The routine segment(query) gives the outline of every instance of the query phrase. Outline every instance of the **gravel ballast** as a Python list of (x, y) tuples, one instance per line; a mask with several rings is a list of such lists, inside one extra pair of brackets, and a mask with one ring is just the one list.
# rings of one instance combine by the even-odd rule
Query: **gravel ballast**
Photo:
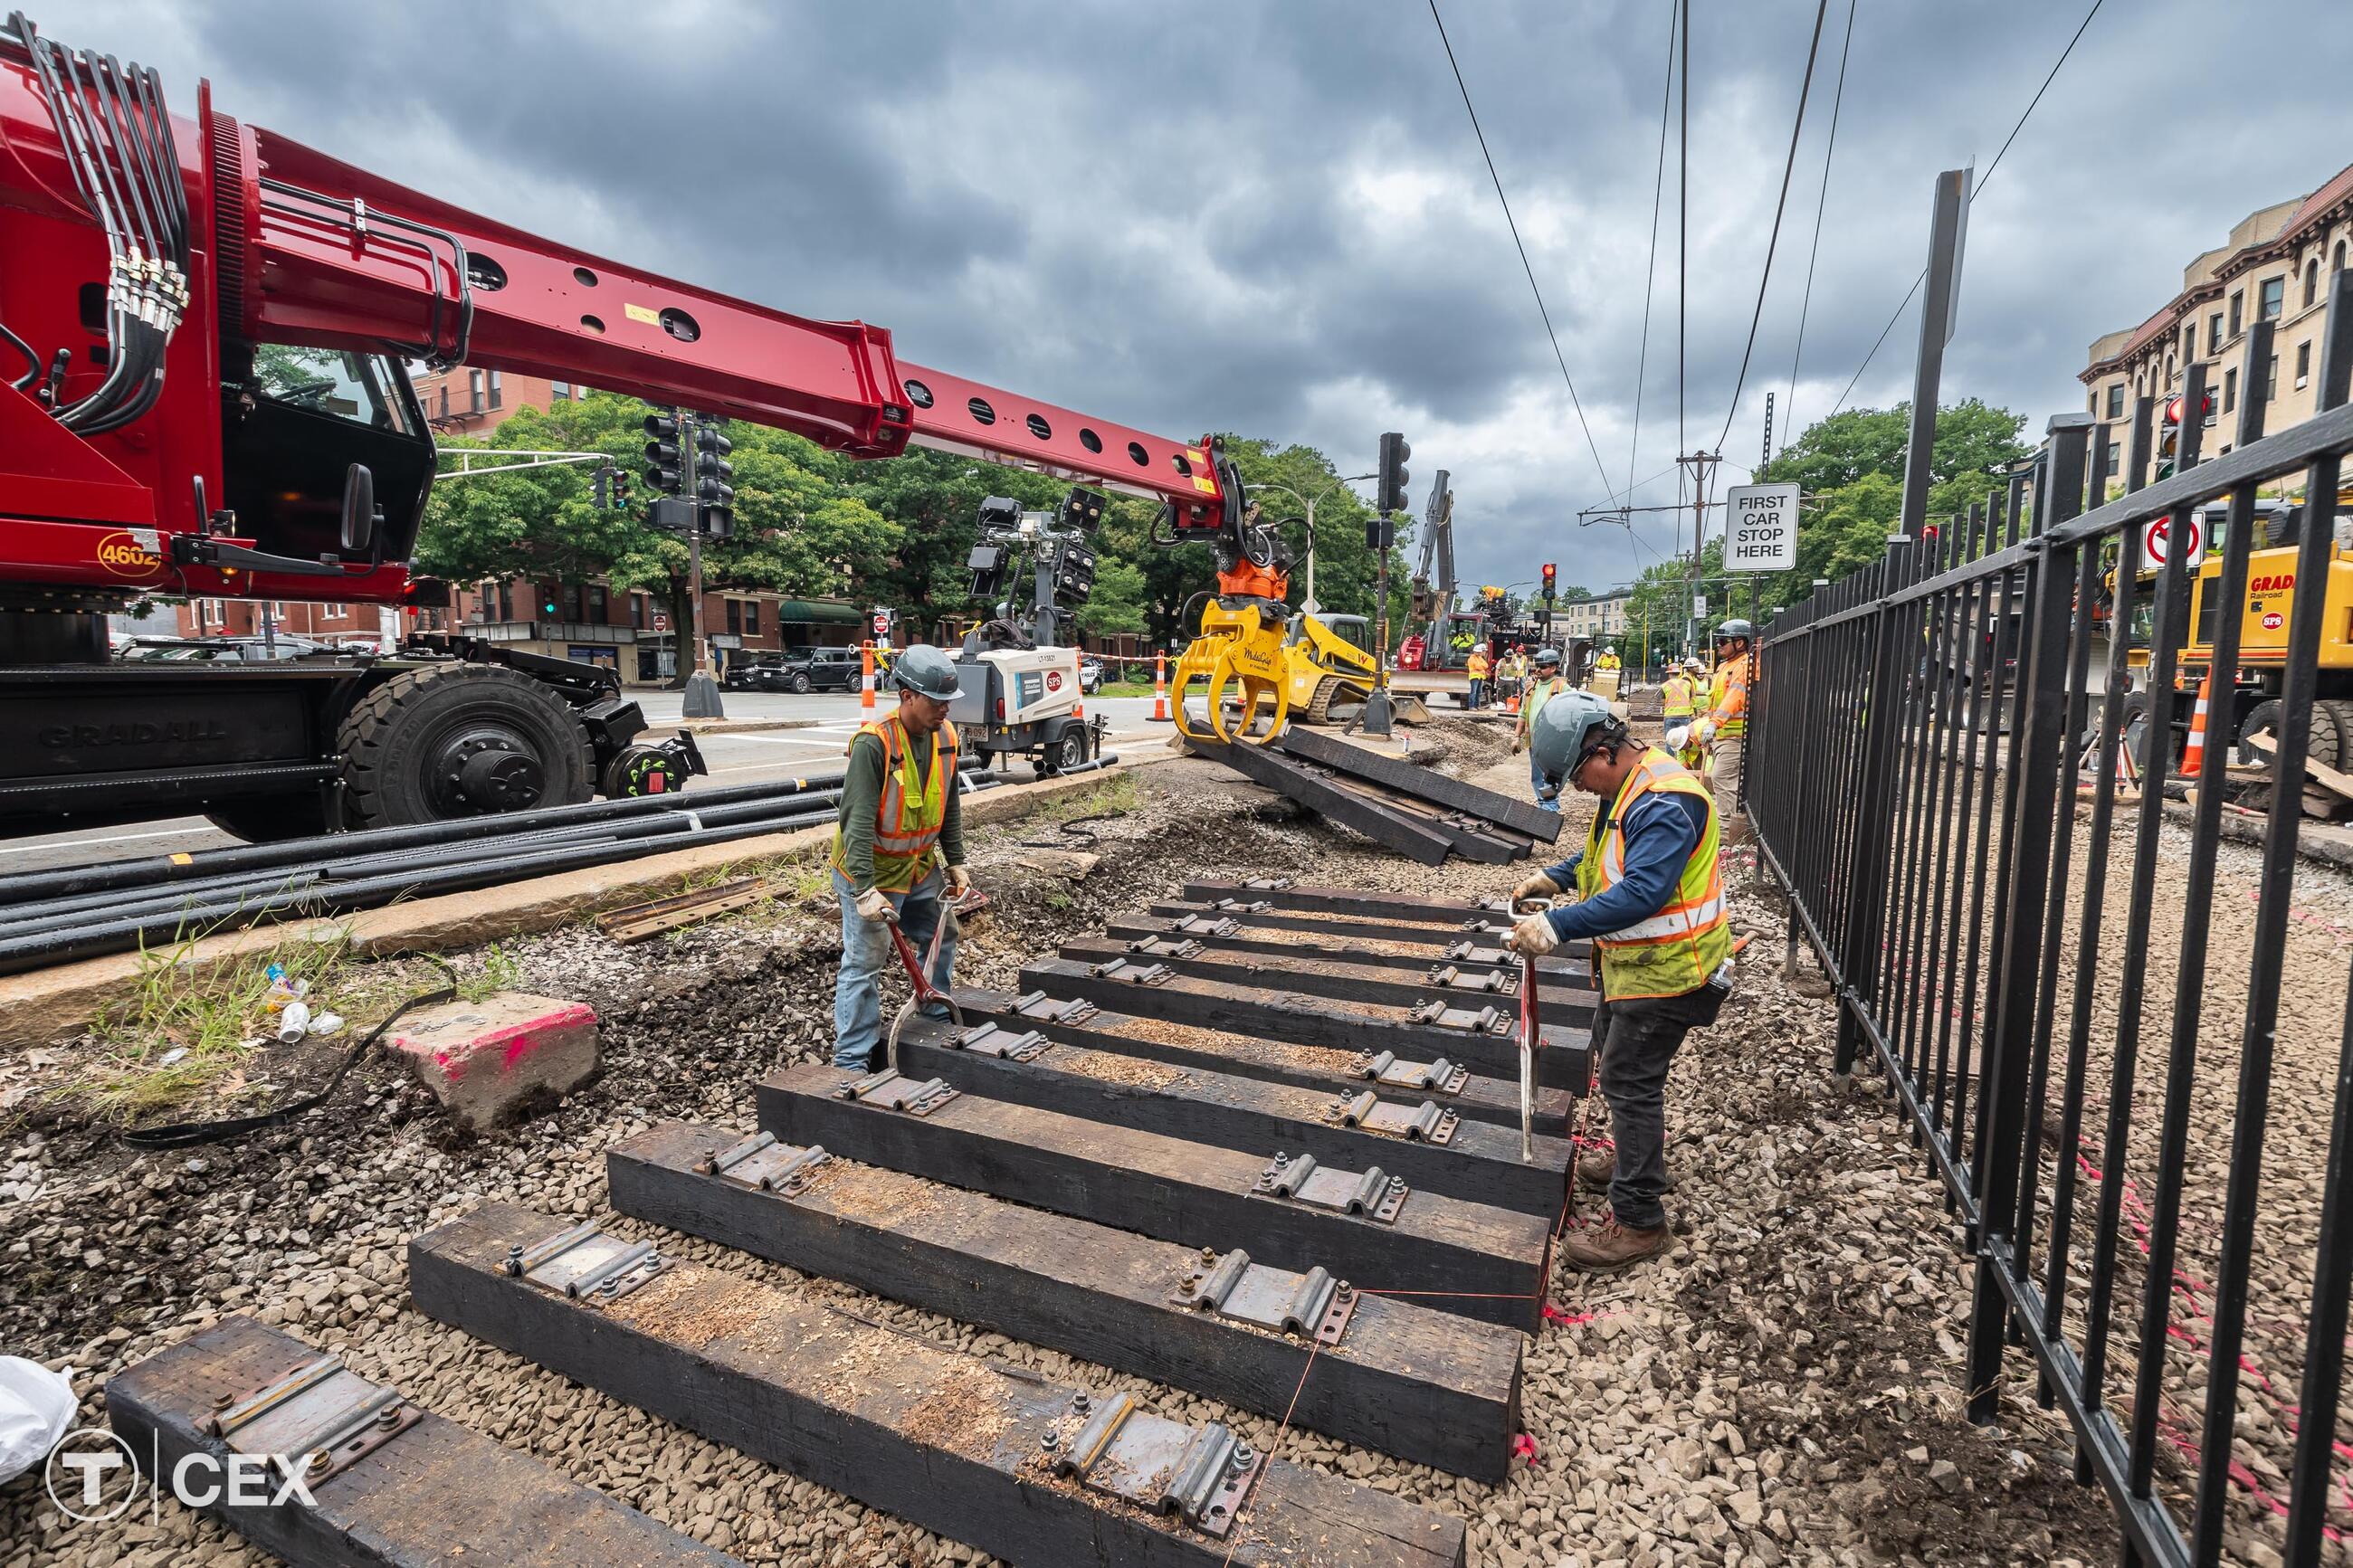
[[(1722, 1020), (1687, 1043), (1668, 1089), (1675, 1246), (1662, 1260), (1599, 1281), (1559, 1274), (1554, 1319), (1528, 1349), (1524, 1412), (1535, 1452), (1493, 1489), (1318, 1436), (670, 1233), (611, 1220), (685, 1257), (839, 1302), (921, 1335), (1139, 1397), (1182, 1418), (1227, 1420), (1260, 1447), (1465, 1519), (1473, 1563), (1506, 1568), (1658, 1568), (1668, 1563), (2093, 1563), (2113, 1559), (2115, 1531), (2103, 1500), (2073, 1483), (2063, 1421), (2032, 1408), (2029, 1380), (1990, 1429), (1963, 1422), (1959, 1350), (1970, 1281), (1947, 1215), (1888, 1098), (1831, 1078), (1831, 1008), (1783, 983), (1778, 902), (1751, 871), (1735, 872), (1737, 914), (1758, 932)], [(325, 1112), (239, 1145), (135, 1158), (105, 1134), (57, 1118), (0, 1136), (0, 1350), (76, 1367), (85, 1421), (103, 1420), (103, 1375), (239, 1310), (344, 1354), (357, 1369), (711, 1545), (758, 1563), (903, 1565), (986, 1560), (432, 1323), (407, 1307), (403, 1265), (408, 1237), (488, 1198), (580, 1216), (605, 1215), (604, 1149), (664, 1118), (750, 1128), (752, 1081), (781, 1064), (828, 1055), (837, 931), (829, 897), (777, 921), (720, 921), (628, 949), (579, 926), (505, 943), (526, 988), (590, 1003), (605, 1021), (606, 1075), (536, 1121), (480, 1139), (455, 1133), (389, 1063), (368, 1063)], [(997, 909), (965, 937), (961, 980), (1011, 988), (1023, 962), (1202, 876), (1277, 876), (1472, 898), (1506, 889), (1527, 867), (1419, 868), (1293, 811), (1210, 764), (1189, 759), (1139, 772), (1137, 809), (1075, 834), (1016, 823), (975, 834), (976, 873)], [(0, 1566), (240, 1563), (269, 1559), (174, 1503), (103, 1527), (61, 1520), (34, 1475), (0, 1489)], [(1494, 788), (1525, 789), (1525, 768), (1470, 725), (1439, 722), (1458, 767)], [(1024, 839), (1070, 843), (1103, 857), (1083, 880), (1021, 865)]]

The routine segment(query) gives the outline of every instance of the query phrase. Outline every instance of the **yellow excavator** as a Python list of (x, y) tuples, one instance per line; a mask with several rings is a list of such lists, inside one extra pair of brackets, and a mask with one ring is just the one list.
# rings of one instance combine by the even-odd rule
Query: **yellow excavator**
[[(1277, 738), (1295, 715), (1310, 723), (1345, 721), (1369, 698), (1377, 672), (1373, 656), (1336, 628), (1364, 632), (1363, 616), (1321, 616), (1286, 605), (1293, 553), (1274, 523), (1253, 502), (1224, 509), (1224, 523), (1210, 542), (1216, 553), (1218, 586), (1188, 600), (1179, 622), (1190, 621), (1198, 606), (1198, 635), (1176, 662), (1172, 717), (1180, 732), (1192, 741), (1266, 745)], [(1240, 475), (1214, 443), (1208, 443), (1223, 491), (1241, 494)], [(1155, 525), (1153, 542), (1168, 548), (1196, 540)], [(1198, 718), (1187, 704), (1198, 687), (1203, 689), (1204, 707)], [(1237, 718), (1229, 721), (1229, 697), (1233, 698)]]

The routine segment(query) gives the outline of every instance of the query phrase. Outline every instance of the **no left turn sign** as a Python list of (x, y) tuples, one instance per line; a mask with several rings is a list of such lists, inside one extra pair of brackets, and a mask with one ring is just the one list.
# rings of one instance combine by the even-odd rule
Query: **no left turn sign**
[[(2143, 558), (2151, 564), (2162, 564), (2167, 561), (2172, 545), (2171, 531), (2174, 520), (2169, 517), (2160, 517), (2145, 525), (2142, 542)], [(2185, 547), (2182, 563), (2185, 567), (2195, 567), (2203, 562), (2205, 542), (2202, 526), (2194, 516), (2185, 521)]]

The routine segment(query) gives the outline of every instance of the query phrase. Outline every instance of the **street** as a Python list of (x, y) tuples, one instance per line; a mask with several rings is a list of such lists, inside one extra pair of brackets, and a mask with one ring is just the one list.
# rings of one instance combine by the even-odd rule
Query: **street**
[[(864, 718), (856, 694), (725, 692), (723, 702), (727, 720), (793, 719), (818, 721), (809, 728), (711, 734), (698, 740), (711, 773), (690, 788), (838, 774), (847, 745)], [(0, 876), (118, 859), (219, 848), (240, 843), (199, 815), (83, 827), (0, 840)], [(1087, 707), (1111, 720), (1106, 750), (1155, 743), (1170, 733), (1170, 725), (1149, 723), (1150, 697), (1090, 698)], [(649, 737), (660, 738), (680, 724), (682, 693), (658, 691), (637, 696), (647, 715)], [(884, 693), (875, 712), (887, 712), (891, 699)], [(1021, 763), (1009, 764), (1015, 776), (1027, 776)]]

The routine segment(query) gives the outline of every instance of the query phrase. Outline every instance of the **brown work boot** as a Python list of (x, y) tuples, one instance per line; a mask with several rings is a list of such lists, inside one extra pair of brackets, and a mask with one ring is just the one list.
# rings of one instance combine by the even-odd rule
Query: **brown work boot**
[(1561, 1238), (1560, 1252), (1570, 1265), (1590, 1275), (1618, 1271), (1663, 1252), (1670, 1244), (1670, 1230), (1665, 1225), (1645, 1229), (1622, 1226), (1613, 1215), (1601, 1224), (1569, 1232)]
[(1588, 1147), (1579, 1155), (1575, 1165), (1578, 1182), (1588, 1190), (1606, 1191), (1614, 1178), (1616, 1167), (1614, 1146)]

